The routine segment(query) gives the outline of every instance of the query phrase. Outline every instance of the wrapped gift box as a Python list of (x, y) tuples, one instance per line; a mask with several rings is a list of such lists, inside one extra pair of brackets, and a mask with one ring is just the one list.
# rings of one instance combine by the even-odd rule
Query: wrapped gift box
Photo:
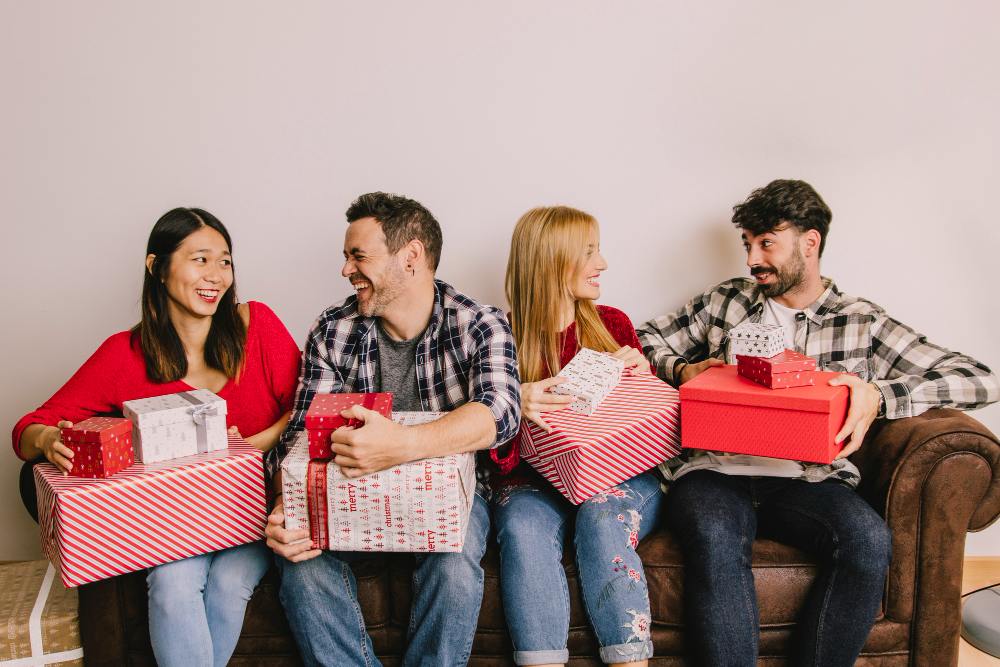
[[(309, 529), (313, 547), (338, 551), (401, 552), (458, 552), (463, 548), (476, 486), (474, 453), (457, 454), (412, 462), (355, 479), (345, 477), (338, 466), (331, 461), (310, 460), (308, 438), (300, 433), (282, 464), (283, 498), (286, 529)], [(443, 413), (418, 413), (392, 412), (393, 420), (406, 425), (425, 423), (440, 417)]]
[(143, 399), (123, 402), (123, 413), (133, 424), (133, 442), (136, 461), (148, 464), (197, 454), (227, 449), (226, 401), (205, 388)]
[(75, 424), (70, 428), (61, 428), (61, 442), (73, 451), (72, 468), (69, 474), (76, 477), (95, 478), (106, 478), (131, 465), (134, 459), (132, 440), (132, 424), (128, 419), (107, 417), (91, 417)]
[(569, 409), (580, 414), (591, 415), (596, 411), (601, 403), (619, 383), (624, 369), (624, 362), (608, 355), (583, 347), (559, 373), (567, 381), (551, 388), (551, 393), (574, 396), (575, 400), (569, 405)]
[(548, 434), (532, 422), (523, 419), (517, 439), (521, 456), (573, 503), (578, 504), (598, 493), (650, 469), (680, 452), (679, 414), (680, 408), (678, 391), (650, 374), (625, 375), (593, 415), (588, 416), (565, 410), (545, 413), (544, 419), (553, 429)]
[(769, 358), (738, 355), (737, 360), (737, 372), (741, 375), (771, 389), (788, 388), (802, 386), (815, 385), (815, 376), (816, 364), (815, 359), (789, 349), (787, 349), (777, 355)]
[(388, 418), (392, 412), (392, 393), (341, 393), (339, 394), (318, 394), (314, 396), (306, 413), (305, 422), (309, 445), (309, 454), (312, 459), (329, 460), (333, 455), (331, 448), (330, 437), (333, 431), (343, 426), (361, 426), (360, 420), (343, 418), (341, 412), (355, 405), (360, 405), (368, 409), (377, 411)]
[(262, 537), (266, 516), (262, 452), (235, 435), (228, 438), (229, 449), (164, 462), (134, 465), (107, 480), (64, 477), (54, 465), (45, 462), (33, 466), (37, 493), (42, 551), (59, 569), (63, 583), (71, 587), (137, 570), (258, 540)]
[(0, 667), (8, 665), (21, 667), (38, 666), (78, 667), (84, 665), (79, 628), (77, 591), (62, 585), (58, 580), (53, 566), (44, 560), (1, 564), (0, 571), (0, 615), (6, 623), (3, 641), (0, 645)]
[(777, 324), (769, 324), (745, 322), (730, 330), (728, 334), (731, 342), (731, 353), (735, 355), (765, 357), (771, 357), (780, 353), (785, 349), (784, 332), (783, 327)]
[(834, 444), (834, 438), (843, 425), (848, 408), (849, 392), (847, 386), (830, 386), (827, 382), (841, 373), (816, 371), (814, 386), (795, 387), (776, 392), (739, 375), (734, 365), (712, 367), (681, 386), (683, 447), (821, 463), (830, 463), (842, 447)]

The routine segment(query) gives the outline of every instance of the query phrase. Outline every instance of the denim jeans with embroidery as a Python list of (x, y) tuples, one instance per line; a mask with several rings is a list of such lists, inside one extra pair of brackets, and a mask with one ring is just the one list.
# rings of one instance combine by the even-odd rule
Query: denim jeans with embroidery
[(648, 471), (595, 496), (576, 508), (539, 477), (535, 483), (502, 488), (494, 500), (494, 515), (501, 560), (501, 588), (505, 615), (515, 651), (514, 662), (521, 666), (568, 661), (567, 636), (571, 617), (567, 583), (562, 563), (563, 549), (568, 533), (574, 535), (575, 558), (586, 612), (599, 643), (601, 659), (608, 664), (649, 659), (652, 655), (649, 597), (642, 564), (635, 550), (640, 540), (658, 524), (663, 497), (658, 478)]
[(666, 520), (680, 546), (684, 557), (684, 606), (687, 624), (685, 640), (698, 664), (755, 667), (758, 653), (759, 614), (751, 563), (751, 546), (757, 535), (796, 546), (818, 558), (820, 568), (796, 621), (790, 663), (803, 666), (844, 667), (854, 665), (878, 613), (890, 557), (891, 535), (884, 521), (854, 489), (838, 481), (807, 482), (799, 479), (735, 476), (705, 470), (690, 472), (671, 484), (665, 507)]
[[(469, 661), (483, 594), (484, 574), (480, 562), (485, 552), (489, 528), (489, 510), (487, 502), (477, 494), (474, 499), (463, 552), (417, 553), (413, 576), (413, 593), (406, 649), (402, 662), (403, 666), (463, 667)], [(372, 666), (381, 664), (375, 655), (358, 600), (356, 580), (349, 563), (374, 556), (370, 554), (324, 551), (320, 556), (297, 564), (277, 556), (281, 577), (280, 598), (305, 664), (335, 667)]]

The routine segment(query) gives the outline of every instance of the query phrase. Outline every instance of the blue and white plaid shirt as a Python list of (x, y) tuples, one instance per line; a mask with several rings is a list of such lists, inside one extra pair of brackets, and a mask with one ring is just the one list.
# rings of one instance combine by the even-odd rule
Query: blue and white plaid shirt
[[(435, 280), (435, 301), (430, 321), (416, 350), (416, 370), (420, 399), (424, 411), (449, 411), (469, 402), (483, 403), (493, 414), (497, 429), (494, 447), (516, 436), (520, 419), (520, 386), (513, 335), (502, 312), (497, 308), (481, 305), (442, 281)], [(304, 428), (305, 414), (314, 396), (319, 393), (366, 393), (375, 391), (379, 370), (379, 353), (375, 318), (365, 318), (357, 311), (356, 295), (324, 311), (313, 326), (306, 341), (302, 370), (291, 419), (279, 442), (265, 457), (269, 477), (275, 475), (296, 434)], [(488, 466), (481, 456), (477, 466), (477, 492), (488, 496)]]

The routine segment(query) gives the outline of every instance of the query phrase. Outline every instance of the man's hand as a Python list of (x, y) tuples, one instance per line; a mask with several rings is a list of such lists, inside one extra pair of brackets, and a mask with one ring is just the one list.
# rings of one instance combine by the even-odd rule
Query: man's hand
[(853, 375), (844, 374), (830, 380), (829, 385), (834, 386), (848, 386), (850, 390), (850, 400), (848, 413), (843, 427), (835, 437), (835, 443), (839, 444), (849, 437), (845, 446), (835, 459), (845, 458), (857, 451), (861, 446), (867, 431), (877, 416), (881, 397), (881, 393), (875, 386)]
[(265, 531), (267, 546), (275, 553), (292, 562), (299, 562), (311, 559), (322, 554), (321, 550), (311, 548), (310, 534), (308, 530), (287, 530), (284, 526), (283, 504), (280, 498), (269, 516)]
[(648, 361), (639, 349), (629, 346), (624, 346), (611, 354), (612, 357), (623, 361), (625, 370), (634, 375), (650, 372), (650, 366)]
[(407, 428), (391, 421), (376, 411), (367, 409), (358, 404), (340, 413), (344, 418), (361, 420), (364, 424), (359, 427), (340, 427), (331, 434), (331, 448), (335, 456), (333, 460), (342, 470), (346, 477), (354, 478), (389, 468), (418, 458), (410, 450)]
[(679, 384), (683, 384), (689, 381), (704, 371), (711, 367), (725, 365), (722, 360), (715, 358), (709, 358), (701, 362), (686, 364), (681, 371)]
[(551, 426), (544, 421), (541, 413), (556, 411), (564, 408), (574, 401), (574, 396), (553, 393), (549, 391), (550, 388), (566, 381), (564, 377), (557, 376), (540, 381), (521, 383), (521, 411), (522, 417), (535, 423), (547, 433), (551, 433)]

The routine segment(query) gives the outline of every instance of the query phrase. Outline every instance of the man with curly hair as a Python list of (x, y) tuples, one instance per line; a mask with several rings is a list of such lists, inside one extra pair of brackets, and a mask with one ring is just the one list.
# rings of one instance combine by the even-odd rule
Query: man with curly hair
[(850, 405), (845, 423), (835, 439), (845, 447), (831, 465), (695, 450), (660, 466), (670, 483), (666, 504), (667, 523), (680, 543), (685, 562), (684, 587), (688, 645), (701, 665), (757, 665), (759, 616), (751, 565), (751, 545), (757, 535), (790, 544), (814, 554), (821, 566), (797, 620), (792, 664), (830, 667), (854, 665), (878, 612), (890, 556), (891, 536), (883, 518), (855, 492), (861, 474), (848, 457), (859, 449), (873, 420), (912, 417), (934, 407), (973, 409), (997, 400), (1000, 389), (996, 376), (982, 363), (933, 344), (868, 301), (842, 294), (830, 279), (821, 276), (820, 265), (832, 215), (827, 205), (807, 182), (779, 179), (753, 192), (745, 202), (734, 207), (733, 223), (741, 232), (752, 279), (738, 278), (723, 283), (694, 298), (677, 312), (651, 320), (637, 330), (645, 352), (659, 376), (677, 387), (712, 366), (733, 361), (727, 332), (745, 321), (783, 326), (786, 346), (815, 358), (820, 369), (846, 373), (830, 382), (850, 388)]

